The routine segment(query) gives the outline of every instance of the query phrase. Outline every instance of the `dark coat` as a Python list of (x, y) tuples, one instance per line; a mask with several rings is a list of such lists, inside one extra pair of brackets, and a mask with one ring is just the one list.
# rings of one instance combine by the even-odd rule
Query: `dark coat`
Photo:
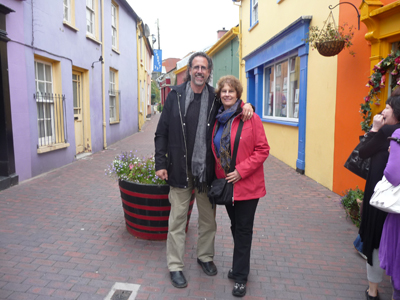
[[(168, 179), (167, 183), (171, 186), (185, 189), (188, 185), (188, 178), (187, 173), (188, 169), (186, 155), (187, 155), (186, 138), (186, 132), (185, 123), (191, 120), (186, 120), (185, 115), (185, 106), (186, 82), (180, 85), (172, 87), (172, 91), (168, 94), (155, 134), (155, 167), (156, 171), (163, 169), (167, 169), (168, 173)], [(208, 88), (209, 94), (207, 114), (207, 123), (206, 142), (207, 146), (206, 161), (206, 168), (207, 185), (210, 185), (215, 176), (214, 171), (214, 158), (211, 150), (212, 130), (218, 110), (221, 104), (216, 98), (214, 88), (206, 83), (205, 88)]]
[(388, 138), (396, 129), (400, 128), (400, 123), (394, 125), (385, 125), (377, 132), (369, 132), (365, 140), (359, 150), (359, 156), (364, 159), (370, 157), (371, 157), (370, 167), (365, 186), (364, 192), (363, 207), (360, 227), (359, 231), (363, 244), (363, 253), (367, 256), (369, 265), (372, 265), (372, 251), (379, 248), (383, 226), (387, 215), (388, 214), (374, 207), (369, 204), (370, 199), (374, 191), (375, 185), (382, 179), (384, 170), (387, 163), (389, 154), (388, 149), (390, 144)]

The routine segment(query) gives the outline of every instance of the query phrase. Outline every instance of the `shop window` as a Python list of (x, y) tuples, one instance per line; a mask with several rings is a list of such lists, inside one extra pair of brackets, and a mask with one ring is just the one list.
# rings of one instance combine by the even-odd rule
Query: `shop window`
[(272, 118), (297, 121), (299, 116), (299, 90), (300, 84), (299, 80), (300, 68), (300, 58), (296, 56), (268, 66), (264, 70), (264, 86), (263, 109), (263, 118)]
[[(392, 72), (389, 72), (389, 87), (392, 87), (392, 82), (393, 84), (395, 80), (396, 82), (400, 79), (400, 75), (395, 75), (395, 76), (390, 73)], [(396, 51), (400, 50), (400, 42), (394, 42), (396, 43), (392, 43), (392, 52), (396, 53)], [(388, 91), (388, 98), (390, 97), (392, 92), (392, 88), (389, 88)]]

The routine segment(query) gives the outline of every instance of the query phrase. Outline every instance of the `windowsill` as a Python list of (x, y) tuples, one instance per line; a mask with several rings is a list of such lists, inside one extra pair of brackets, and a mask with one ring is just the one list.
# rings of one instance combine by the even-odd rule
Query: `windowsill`
[(68, 27), (76, 32), (80, 31), (79, 30), (79, 29), (75, 27), (75, 26), (68, 22), (64, 20), (63, 23), (64, 26)]
[(110, 121), (110, 125), (118, 124), (121, 122), (119, 121)]
[(271, 119), (261, 118), (262, 122), (277, 124), (282, 125), (290, 126), (294, 127), (298, 127), (299, 125), (299, 121), (288, 121), (280, 119)]
[(253, 30), (259, 23), (259, 21), (256, 22), (256, 23), (251, 26), (248, 30), (249, 32)]
[(102, 42), (98, 40), (94, 37), (88, 34), (86, 34), (86, 38), (90, 39), (91, 40), (100, 45), (102, 44)]
[(120, 53), (116, 48), (112, 47), (112, 51), (118, 54), (119, 56), (120, 54)]
[(56, 144), (48, 146), (43, 146), (38, 148), (37, 151), (38, 154), (45, 153), (57, 150), (66, 148), (70, 146), (70, 144), (68, 143), (58, 143), (60, 144)]

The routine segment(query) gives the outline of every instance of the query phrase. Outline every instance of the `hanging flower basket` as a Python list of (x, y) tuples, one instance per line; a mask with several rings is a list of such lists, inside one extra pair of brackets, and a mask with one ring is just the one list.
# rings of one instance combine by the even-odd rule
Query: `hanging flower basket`
[[(354, 35), (353, 26), (348, 27), (348, 30), (346, 30), (347, 23), (337, 26), (331, 10), (329, 15), (322, 28), (320, 28), (317, 26), (310, 26), (307, 34), (307, 38), (302, 40), (310, 45), (313, 50), (316, 49), (322, 56), (329, 57), (339, 54), (345, 47), (348, 48), (353, 45), (351, 41)], [(352, 51), (349, 52), (353, 56), (356, 54)]]
[(333, 41), (330, 41), (315, 43), (317, 49), (319, 53), (323, 56), (327, 57), (334, 56), (340, 53), (343, 49), (345, 45), (345, 41), (337, 40)]

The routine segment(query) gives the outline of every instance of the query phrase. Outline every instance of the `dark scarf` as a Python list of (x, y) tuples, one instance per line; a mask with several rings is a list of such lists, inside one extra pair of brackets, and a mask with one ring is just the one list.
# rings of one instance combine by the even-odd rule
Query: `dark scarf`
[[(206, 143), (207, 113), (209, 94), (207, 84), (203, 89), (201, 95), (199, 116), (195, 139), (194, 147), (193, 151), (191, 168), (192, 174), (194, 178), (194, 185), (200, 193), (206, 191), (207, 184), (206, 180), (206, 154), (207, 150)], [(185, 115), (190, 104), (194, 99), (194, 93), (192, 89), (189, 81), (186, 86)]]
[(220, 142), (220, 147), (218, 155), (220, 159), (221, 165), (227, 175), (230, 169), (231, 155), (231, 126), (235, 116), (242, 111), (237, 109), (242, 107), (240, 98), (233, 106), (226, 110), (221, 106), (216, 117), (218, 122), (217, 124), (218, 128), (214, 131), (217, 132), (219, 126), (223, 126), (223, 130)]

